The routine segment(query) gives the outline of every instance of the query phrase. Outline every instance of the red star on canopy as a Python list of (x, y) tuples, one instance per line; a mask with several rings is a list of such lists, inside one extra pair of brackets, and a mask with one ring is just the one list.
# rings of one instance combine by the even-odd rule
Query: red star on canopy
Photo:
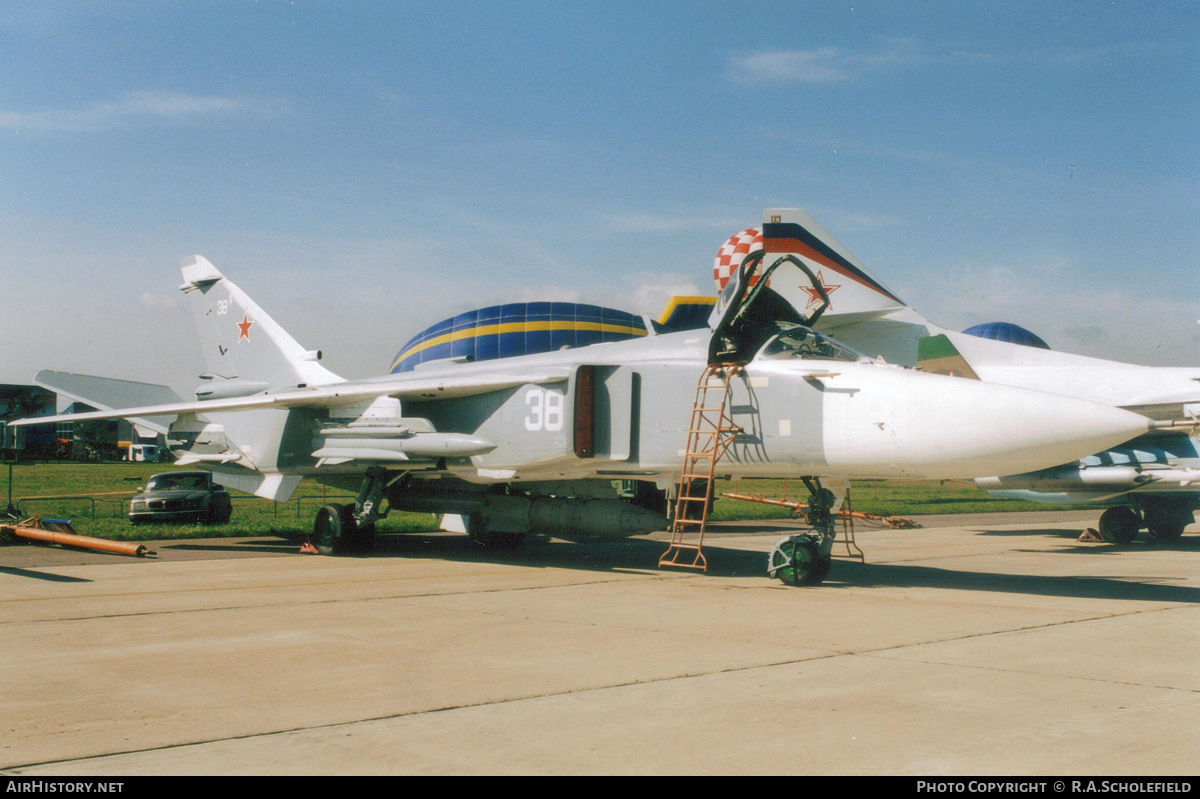
[[(806, 306), (806, 310), (821, 302), (821, 296), (816, 287), (809, 285), (799, 287), (809, 295), (809, 300)], [(830, 285), (825, 283), (822, 271), (817, 271), (817, 280), (825, 291), (826, 295), (831, 297), (832, 293), (842, 286), (840, 284)], [(829, 306), (832, 307), (832, 301)]]
[(246, 339), (248, 340), (249, 331), (254, 322), (248, 319), (248, 315), (244, 313), (242, 322), (236, 324), (240, 330), (238, 340)]

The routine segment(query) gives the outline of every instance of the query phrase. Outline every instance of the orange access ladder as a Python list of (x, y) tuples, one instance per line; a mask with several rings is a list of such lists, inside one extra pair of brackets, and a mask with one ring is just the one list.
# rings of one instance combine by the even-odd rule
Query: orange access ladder
[[(702, 550), (716, 466), (741, 429), (733, 423), (728, 404), (730, 381), (743, 370), (740, 365), (733, 363), (715, 363), (707, 366), (699, 379), (691, 417), (682, 473), (675, 502), (671, 543), (659, 560), (659, 567), (669, 566), (706, 571), (707, 563)], [(696, 535), (694, 543), (687, 540), (690, 535)]]

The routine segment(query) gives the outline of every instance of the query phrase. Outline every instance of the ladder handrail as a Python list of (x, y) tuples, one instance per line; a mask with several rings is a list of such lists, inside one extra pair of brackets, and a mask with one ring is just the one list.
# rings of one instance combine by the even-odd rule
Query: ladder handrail
[[(708, 365), (700, 376), (690, 419), (681, 476), (674, 504), (675, 510), (671, 527), (672, 538), (669, 547), (660, 558), (658, 566), (673, 566), (706, 571), (707, 563), (702, 551), (703, 541), (713, 494), (712, 487), (718, 462), (741, 431), (728, 411), (730, 383), (734, 377), (742, 372), (741, 365), (733, 363), (714, 363)], [(697, 543), (689, 543), (684, 540), (686, 527), (699, 525)], [(688, 503), (702, 502), (699, 519), (688, 518)], [(709, 404), (709, 391), (721, 391), (720, 402), (716, 407)], [(694, 552), (690, 563), (678, 560), (683, 552)], [(714, 384), (710, 378), (715, 374), (720, 375), (720, 382)], [(707, 461), (707, 471), (699, 463)], [(703, 491), (697, 490), (702, 483)]]

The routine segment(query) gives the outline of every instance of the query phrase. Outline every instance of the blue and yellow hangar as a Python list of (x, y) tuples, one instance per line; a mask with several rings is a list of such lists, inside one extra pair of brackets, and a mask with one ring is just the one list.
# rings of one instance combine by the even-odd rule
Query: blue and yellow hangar
[(423, 363), (447, 359), (482, 361), (582, 347), (598, 343), (617, 342), (657, 334), (704, 328), (717, 298), (701, 296), (674, 296), (656, 321), (624, 311), (595, 305), (564, 302), (533, 302), (504, 304), (466, 312), (431, 325), (408, 341), (393, 360), (390, 373), (409, 372)]

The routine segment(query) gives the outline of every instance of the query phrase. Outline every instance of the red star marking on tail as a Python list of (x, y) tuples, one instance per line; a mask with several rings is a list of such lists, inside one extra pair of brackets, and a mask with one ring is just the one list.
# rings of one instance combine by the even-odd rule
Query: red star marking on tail
[(248, 338), (249, 331), (254, 322), (248, 319), (248, 315), (244, 313), (242, 322), (237, 323), (240, 332), (239, 333), (238, 341)]
[[(814, 286), (801, 286), (800, 288), (809, 295), (809, 300), (806, 306), (806, 310), (818, 304), (822, 301), (821, 295)], [(824, 282), (823, 272), (818, 271), (817, 276), (817, 280), (825, 291), (826, 295), (831, 298), (832, 293), (842, 286), (841, 284), (829, 285)], [(832, 301), (829, 306), (832, 307)]]

